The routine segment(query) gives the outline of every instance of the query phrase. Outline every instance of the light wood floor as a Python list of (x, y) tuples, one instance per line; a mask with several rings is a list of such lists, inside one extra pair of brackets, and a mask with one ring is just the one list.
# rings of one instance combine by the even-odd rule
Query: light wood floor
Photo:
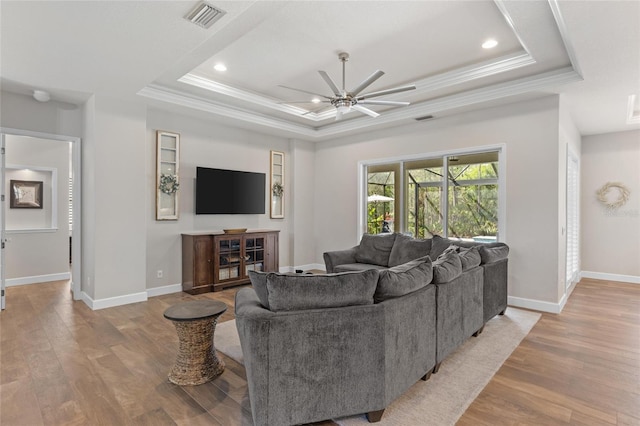
[[(67, 282), (7, 288), (7, 309), (0, 314), (0, 425), (187, 425), (250, 425), (251, 417), (244, 367), (221, 354), (228, 368), (216, 381), (199, 386), (182, 387), (169, 384), (167, 375), (176, 354), (177, 338), (174, 326), (161, 315), (167, 307), (180, 301), (207, 298), (222, 300), (230, 307), (219, 321), (232, 320), (235, 289), (195, 296), (182, 293), (153, 297), (146, 302), (92, 312), (83, 302), (72, 302)], [(545, 314), (459, 421), (459, 425), (563, 425), (570, 424), (617, 425), (640, 424), (640, 285), (584, 280), (578, 285), (561, 315)]]

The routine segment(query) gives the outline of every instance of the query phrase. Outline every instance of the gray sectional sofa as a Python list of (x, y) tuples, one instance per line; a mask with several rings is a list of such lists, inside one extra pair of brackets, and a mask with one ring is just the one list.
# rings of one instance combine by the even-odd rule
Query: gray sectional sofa
[[(235, 307), (236, 323), (244, 357), (254, 425), (293, 425), (364, 413), (371, 423), (380, 420), (386, 407), (420, 379), (427, 380), (445, 358), (470, 336), (480, 334), (485, 323), (484, 298), (485, 278), (501, 277), (501, 267), (490, 266), (505, 261), (508, 248), (504, 245), (468, 247), (440, 238), (417, 240), (397, 233), (377, 236), (365, 235), (359, 246), (348, 250), (324, 253), (328, 275), (286, 274), (250, 272), (253, 288), (244, 288), (237, 293)], [(500, 313), (506, 309), (506, 274), (504, 275), (505, 302)], [(495, 249), (485, 253), (483, 262), (482, 247)], [(503, 305), (491, 302), (492, 311)]]

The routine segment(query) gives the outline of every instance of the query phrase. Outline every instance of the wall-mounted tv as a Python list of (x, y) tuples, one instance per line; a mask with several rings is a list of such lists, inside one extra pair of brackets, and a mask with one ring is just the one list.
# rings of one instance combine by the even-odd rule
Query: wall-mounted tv
[(259, 173), (211, 168), (197, 167), (196, 174), (196, 183), (195, 210), (196, 214), (265, 214), (265, 199), (266, 177), (265, 173)]

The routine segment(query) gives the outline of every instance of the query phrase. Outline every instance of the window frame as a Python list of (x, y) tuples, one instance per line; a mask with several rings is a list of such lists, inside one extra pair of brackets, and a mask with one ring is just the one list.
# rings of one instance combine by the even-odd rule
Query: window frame
[[(507, 224), (506, 209), (507, 195), (506, 186), (507, 182), (506, 175), (507, 165), (506, 144), (497, 144), (476, 147), (424, 153), (368, 160), (362, 160), (358, 162), (358, 184), (357, 211), (358, 215), (356, 241), (360, 240), (363, 234), (367, 233), (367, 197), (368, 167), (393, 163), (399, 163), (399, 171), (395, 181), (397, 187), (396, 196), (398, 202), (394, 220), (398, 221), (396, 225), (396, 232), (405, 232), (407, 224), (407, 214), (405, 202), (406, 195), (405, 174), (405, 163), (415, 161), (434, 159), (442, 159), (444, 170), (448, 169), (448, 158), (452, 156), (460, 156), (494, 151), (498, 153), (498, 230), (495, 241), (507, 242)], [(448, 207), (446, 205), (443, 223), (444, 237), (448, 232)], [(443, 179), (443, 193), (448, 195), (449, 185), (449, 179)]]

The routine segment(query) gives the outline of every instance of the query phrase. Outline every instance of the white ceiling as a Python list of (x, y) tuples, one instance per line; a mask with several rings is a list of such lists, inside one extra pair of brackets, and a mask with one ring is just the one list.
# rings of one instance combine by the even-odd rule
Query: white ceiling
[[(583, 135), (640, 129), (640, 1), (364, 1), (207, 1), (227, 13), (209, 29), (202, 29), (184, 19), (197, 1), (0, 1), (1, 28), (0, 81), (3, 90), (30, 95), (33, 89), (48, 90), (54, 100), (82, 104), (91, 94), (143, 100), (155, 107), (303, 139), (324, 140), (352, 133), (410, 123), (416, 118), (430, 114), (437, 118), (463, 111), (555, 93), (564, 94), (578, 129)], [(314, 114), (315, 103), (285, 103), (310, 100), (311, 96), (278, 86), (284, 85), (330, 96), (331, 91), (317, 71), (325, 70), (340, 87), (342, 68), (337, 56), (342, 50), (351, 54), (346, 66), (346, 89), (351, 89), (379, 68), (386, 73), (364, 91), (376, 91), (413, 83), (418, 89), (379, 98), (412, 102), (409, 107), (369, 107), (382, 115), (374, 118), (352, 111), (336, 122), (334, 109)], [(500, 41), (495, 49), (481, 49), (481, 43), (489, 37)], [(223, 74), (212, 69), (215, 63), (224, 62), (229, 69)]]

